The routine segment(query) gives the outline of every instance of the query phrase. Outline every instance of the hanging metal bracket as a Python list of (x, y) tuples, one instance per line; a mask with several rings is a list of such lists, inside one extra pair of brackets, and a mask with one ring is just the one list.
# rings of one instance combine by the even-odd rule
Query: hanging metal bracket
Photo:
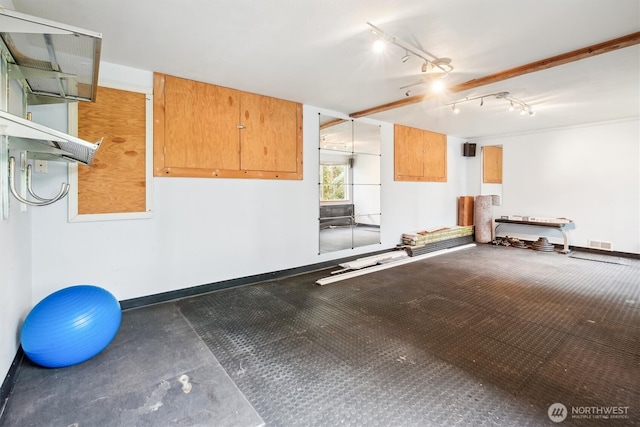
[(22, 197), (16, 189), (15, 180), (15, 157), (9, 157), (9, 188), (12, 195), (20, 202), (32, 206), (44, 206), (49, 205), (63, 198), (68, 194), (69, 188), (69, 183), (62, 183), (60, 191), (55, 197), (48, 199), (39, 196), (32, 190), (32, 168), (30, 164), (26, 165), (26, 185), (28, 193), (37, 201), (32, 201)]

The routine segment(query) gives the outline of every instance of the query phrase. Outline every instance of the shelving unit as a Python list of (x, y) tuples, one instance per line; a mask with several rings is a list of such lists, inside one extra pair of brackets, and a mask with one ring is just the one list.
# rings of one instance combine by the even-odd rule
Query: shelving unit
[[(74, 162), (90, 165), (101, 141), (91, 143), (28, 120), (26, 111), (28, 105), (75, 102), (80, 101), (95, 101), (101, 45), (101, 34), (67, 25), (0, 8), (0, 107), (0, 191), (3, 220), (9, 218), (9, 195), (11, 191), (18, 192), (18, 200), (26, 197), (28, 169), (28, 159)], [(17, 159), (16, 171), (20, 182), (19, 190), (14, 190), (17, 186), (15, 182), (10, 182), (9, 169), (11, 158)], [(20, 96), (20, 115), (12, 114), (17, 108), (10, 108), (10, 96)], [(11, 90), (12, 82), (18, 82), (20, 90)], [(29, 204), (40, 205), (48, 204), (41, 199)], [(48, 201), (57, 201), (63, 197), (57, 197)]]

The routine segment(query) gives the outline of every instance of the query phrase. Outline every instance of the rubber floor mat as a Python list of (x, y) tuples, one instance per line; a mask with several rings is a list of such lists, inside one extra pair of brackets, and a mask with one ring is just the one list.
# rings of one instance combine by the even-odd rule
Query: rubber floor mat
[[(627, 265), (589, 263), (558, 254), (484, 245), (415, 262), (325, 286), (314, 285), (316, 279), (330, 275), (330, 269), (194, 297), (176, 302), (185, 317), (269, 426), (351, 426), (554, 425), (547, 412), (553, 403), (563, 403), (568, 410), (563, 425), (631, 425), (640, 423), (640, 284), (640, 261), (630, 259)], [(625, 418), (588, 419), (570, 411), (585, 407), (627, 407)]]

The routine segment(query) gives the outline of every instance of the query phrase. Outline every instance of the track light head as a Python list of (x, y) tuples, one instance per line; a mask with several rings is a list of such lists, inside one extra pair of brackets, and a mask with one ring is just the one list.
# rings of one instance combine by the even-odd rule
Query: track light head
[(465, 98), (445, 105), (451, 106), (454, 113), (458, 112), (457, 104), (476, 100), (480, 100), (480, 106), (484, 106), (484, 99), (487, 98), (490, 100), (493, 98), (509, 103), (509, 111), (513, 111), (517, 109), (520, 113), (520, 115), (525, 115), (534, 116), (535, 113), (530, 105), (514, 97), (510, 96), (509, 92), (497, 92), (495, 93), (491, 93)]
[(454, 114), (458, 114), (460, 111), (458, 107), (457, 108), (456, 104), (453, 104), (452, 109), (452, 110)]
[(401, 58), (401, 62), (403, 63), (407, 62), (410, 58), (410, 56), (408, 52), (409, 51), (405, 51), (405, 55)]

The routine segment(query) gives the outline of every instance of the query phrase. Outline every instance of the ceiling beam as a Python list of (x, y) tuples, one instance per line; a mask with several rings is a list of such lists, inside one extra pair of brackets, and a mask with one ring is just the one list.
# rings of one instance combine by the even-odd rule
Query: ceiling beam
[[(638, 44), (640, 43), (640, 32), (636, 32), (628, 35), (569, 52), (496, 73), (458, 84), (446, 89), (450, 93), (455, 93), (495, 83), (523, 75), (548, 69), (554, 67)], [(408, 97), (350, 114), (350, 118), (358, 118), (394, 109), (421, 102), (437, 95), (438, 94), (427, 93)]]

